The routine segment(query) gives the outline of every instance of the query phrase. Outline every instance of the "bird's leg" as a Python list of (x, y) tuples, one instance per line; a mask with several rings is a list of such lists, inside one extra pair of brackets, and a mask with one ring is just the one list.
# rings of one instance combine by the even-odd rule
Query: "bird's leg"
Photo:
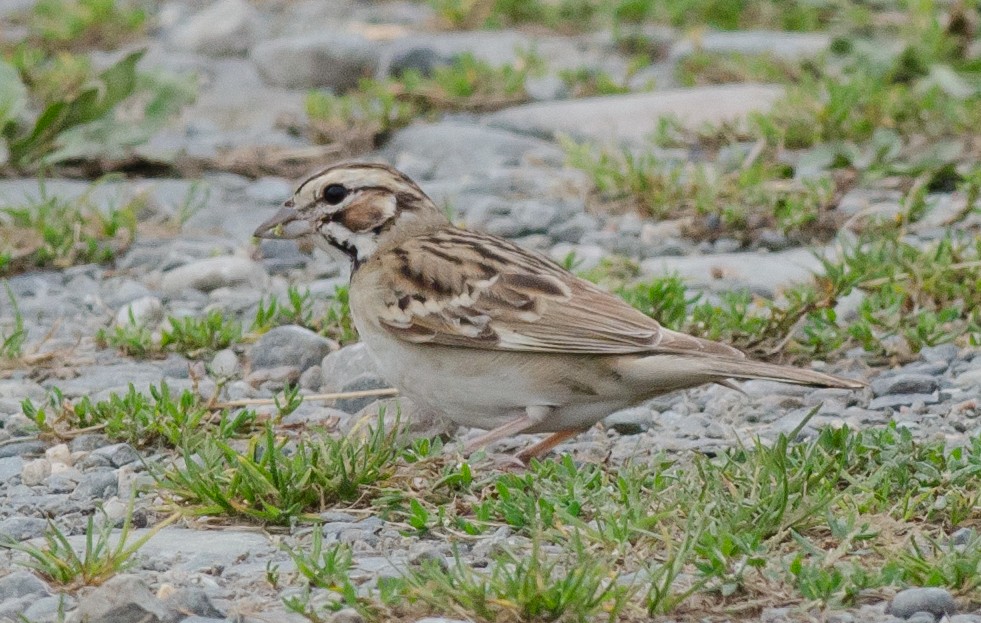
[(504, 438), (519, 434), (543, 421), (552, 411), (554, 407), (546, 406), (528, 406), (525, 415), (515, 419), (487, 432), (466, 444), (463, 453), (468, 454), (482, 447)]
[(569, 430), (556, 432), (535, 444), (521, 451), (514, 456), (527, 466), (533, 458), (540, 458), (565, 440), (582, 432), (587, 429), (573, 429)]

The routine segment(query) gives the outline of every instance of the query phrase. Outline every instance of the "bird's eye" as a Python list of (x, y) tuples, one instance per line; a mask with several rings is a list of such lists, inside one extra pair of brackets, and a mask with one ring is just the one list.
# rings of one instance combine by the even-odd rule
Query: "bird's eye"
[(337, 184), (331, 184), (326, 187), (323, 192), (323, 197), (326, 202), (331, 205), (337, 205), (347, 196), (348, 190), (343, 185)]

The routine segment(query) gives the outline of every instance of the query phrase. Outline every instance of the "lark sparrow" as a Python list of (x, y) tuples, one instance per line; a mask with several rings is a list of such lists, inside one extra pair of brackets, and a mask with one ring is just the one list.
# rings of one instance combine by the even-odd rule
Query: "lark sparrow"
[(384, 378), (411, 400), (462, 425), (490, 430), (467, 446), (469, 450), (518, 433), (553, 432), (551, 436), (517, 455), (523, 460), (541, 456), (563, 440), (584, 431), (609, 414), (667, 392), (714, 382), (728, 384), (730, 379), (765, 379), (820, 387), (861, 388), (863, 383), (814, 371), (750, 360), (733, 347), (666, 329), (619, 298), (578, 277), (542, 255), (495, 236), (456, 228), (418, 185), (398, 170), (382, 164), (354, 163), (329, 167), (304, 181), (276, 215), (258, 227), (254, 236), (268, 238), (312, 237), (319, 246), (337, 248), (351, 259), (350, 305), (355, 325)]

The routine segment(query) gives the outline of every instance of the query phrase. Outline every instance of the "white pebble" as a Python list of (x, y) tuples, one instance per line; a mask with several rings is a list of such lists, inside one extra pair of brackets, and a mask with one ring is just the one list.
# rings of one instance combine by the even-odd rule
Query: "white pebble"
[(60, 464), (66, 466), (72, 466), (73, 464), (72, 454), (67, 444), (62, 443), (48, 448), (45, 452), (45, 456), (52, 464), (52, 470), (55, 464)]
[(41, 484), (51, 473), (51, 463), (46, 459), (42, 458), (38, 458), (25, 463), (21, 472), (21, 478), (22, 484), (29, 486), (36, 486)]

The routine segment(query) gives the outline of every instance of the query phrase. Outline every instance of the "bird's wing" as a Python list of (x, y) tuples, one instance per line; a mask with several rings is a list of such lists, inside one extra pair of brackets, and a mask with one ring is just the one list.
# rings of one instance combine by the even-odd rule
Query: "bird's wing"
[(676, 353), (744, 357), (733, 347), (668, 330), (617, 297), (573, 275), (545, 257), (492, 236), (448, 228), (431, 235), (415, 238), (379, 256), (380, 292), (383, 304), (376, 309), (377, 322), (396, 337), (410, 342), (495, 350), (581, 354)]

